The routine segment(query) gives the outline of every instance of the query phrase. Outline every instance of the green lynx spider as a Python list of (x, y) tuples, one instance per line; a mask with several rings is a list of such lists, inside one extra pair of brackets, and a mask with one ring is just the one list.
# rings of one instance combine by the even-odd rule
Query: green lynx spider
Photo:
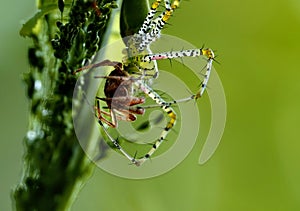
[[(151, 8), (138, 32), (129, 38), (127, 45), (128, 56), (124, 58), (122, 62), (119, 62), (107, 60), (80, 68), (75, 72), (79, 72), (83, 70), (101, 66), (111, 66), (115, 69), (107, 76), (101, 76), (97, 77), (106, 79), (104, 91), (106, 97), (102, 98), (96, 96), (96, 101), (95, 112), (98, 122), (101, 126), (109, 139), (118, 150), (134, 164), (138, 166), (142, 165), (146, 160), (150, 158), (163, 142), (170, 131), (176, 123), (176, 114), (171, 106), (177, 103), (192, 100), (196, 100), (202, 96), (206, 88), (209, 78), (215, 56), (213, 51), (208, 48), (193, 49), (156, 53), (149, 53), (149, 46), (159, 38), (161, 31), (169, 19), (180, 4), (180, 0), (174, 0), (171, 4), (171, 0), (164, 0), (164, 11), (157, 16), (157, 9), (162, 1), (157, 0), (152, 4)], [(141, 107), (140, 105), (145, 102), (144, 98), (133, 96), (132, 86), (138, 89), (153, 100), (169, 117), (167, 124), (156, 141), (152, 144), (152, 148), (143, 156), (138, 158), (127, 153), (118, 142), (109, 134), (107, 128), (102, 124), (104, 123), (111, 127), (118, 127), (118, 120), (130, 121), (134, 121), (136, 118), (135, 114), (143, 114), (145, 108), (149, 108), (149, 106)], [(157, 78), (159, 73), (155, 61), (159, 60), (186, 57), (199, 57), (201, 56), (207, 58), (206, 71), (201, 86), (198, 92), (186, 98), (167, 102), (163, 99), (150, 86), (144, 78), (148, 77)], [(139, 70), (140, 74), (138, 77), (128, 73), (127, 68), (129, 65), (134, 66)], [(105, 101), (110, 112), (101, 111), (100, 101)], [(156, 72), (153, 74), (148, 74), (150, 70)], [(149, 63), (152, 68), (145, 68), (145, 66), (149, 67)], [(109, 119), (103, 117), (108, 115)]]

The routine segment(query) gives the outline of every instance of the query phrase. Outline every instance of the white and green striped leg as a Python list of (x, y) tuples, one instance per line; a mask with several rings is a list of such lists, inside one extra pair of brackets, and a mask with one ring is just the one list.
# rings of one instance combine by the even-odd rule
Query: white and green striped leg
[[(101, 113), (102, 113), (100, 109), (100, 100), (98, 99), (96, 99), (96, 109), (95, 107), (96, 112), (96, 116), (98, 120), (99, 125), (103, 128), (103, 130), (108, 138), (119, 151), (128, 159), (134, 164), (138, 166), (140, 165), (138, 161), (123, 149), (119, 143), (110, 135), (106, 128), (103, 124), (102, 122), (104, 118), (103, 118)], [(109, 123), (108, 125), (110, 125)], [(107, 122), (106, 123), (107, 125)]]
[(157, 103), (157, 105), (161, 107), (166, 113), (169, 117), (170, 119), (157, 140), (153, 143), (152, 147), (145, 155), (140, 158), (137, 158), (132, 156), (124, 150), (120, 144), (111, 136), (102, 122), (104, 118), (102, 117), (102, 113), (100, 109), (100, 103), (99, 98), (96, 102), (96, 111), (98, 122), (103, 129), (106, 135), (116, 148), (133, 164), (137, 166), (139, 166), (143, 164), (146, 160), (148, 160), (159, 147), (166, 138), (166, 137), (170, 131), (174, 126), (176, 122), (176, 114), (172, 107), (171, 108), (170, 104), (165, 101), (153, 90), (147, 85), (141, 81), (139, 80), (140, 81), (135, 81), (135, 84), (148, 96)]
[(136, 83), (142, 91), (158, 104), (165, 112), (168, 116), (170, 118), (166, 126), (159, 137), (153, 144), (151, 149), (145, 155), (138, 159), (134, 159), (134, 164), (138, 166), (143, 164), (146, 160), (148, 160), (159, 147), (163, 142), (170, 131), (174, 126), (176, 122), (176, 114), (172, 107), (167, 103), (151, 88), (147, 85), (141, 81), (137, 81)]
[(151, 6), (150, 10), (147, 15), (144, 21), (137, 34), (140, 35), (144, 35), (149, 31), (150, 27), (151, 24), (153, 20), (156, 13), (157, 13), (157, 9), (161, 2), (161, 0), (158, 0), (154, 2)]
[(212, 67), (212, 63), (215, 57), (214, 52), (210, 49), (209, 48), (205, 49), (201, 48), (202, 49), (191, 49), (178, 51), (174, 51), (159, 53), (138, 56), (135, 58), (137, 61), (144, 62), (149, 62), (149, 63), (155, 60), (170, 59), (185, 57), (198, 57), (203, 56), (207, 58), (206, 71), (205, 73), (203, 82), (201, 83), (201, 87), (199, 91), (195, 94), (193, 99), (196, 99), (202, 96), (206, 88), (210, 75)]
[(149, 48), (149, 45), (156, 40), (159, 36), (161, 31), (173, 13), (175, 9), (179, 6), (180, 0), (174, 0), (172, 4), (171, 4), (170, 0), (164, 0), (165, 6), (165, 10), (157, 17), (155, 17), (156, 12), (157, 14), (157, 9), (161, 3), (161, 0), (156, 0), (151, 6), (150, 10), (145, 19), (142, 25), (136, 34), (134, 34), (128, 43), (128, 47), (133, 55), (141, 52)]
[[(174, 10), (178, 8), (180, 3), (180, 0), (174, 0), (172, 4), (171, 5), (170, 0), (165, 0), (165, 6), (166, 10), (160, 15), (156, 18), (150, 21), (149, 25), (148, 30), (143, 30), (143, 32), (147, 32), (148, 33), (140, 34), (141, 41), (139, 43), (138, 49), (140, 52), (147, 48), (153, 42), (160, 36), (161, 31), (169, 19), (172, 15), (174, 11)], [(156, 11), (156, 9), (161, 1), (160, 0), (153, 3), (151, 8), (153, 7)]]

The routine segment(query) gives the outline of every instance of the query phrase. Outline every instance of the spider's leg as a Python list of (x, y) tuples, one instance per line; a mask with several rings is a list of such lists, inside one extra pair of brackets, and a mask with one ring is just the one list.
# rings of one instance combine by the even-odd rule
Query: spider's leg
[[(100, 99), (96, 97), (96, 107), (95, 105), (96, 116), (98, 120), (99, 121), (104, 122), (108, 125), (113, 128), (116, 128), (117, 126), (117, 121), (116, 116), (112, 109), (110, 109), (110, 113), (106, 112), (101, 110), (100, 105)], [(111, 117), (111, 121), (110, 121), (102, 116), (103, 113), (105, 115)]]
[(109, 134), (107, 130), (104, 126), (102, 122), (100, 120), (98, 121), (101, 126), (103, 129), (106, 135), (114, 145), (125, 157), (131, 161), (131, 163), (132, 163), (138, 166), (139, 164), (137, 160), (126, 152), (114, 138)]
[(161, 1), (162, 0), (157, 0), (153, 3), (152, 4), (150, 10), (147, 15), (144, 21), (137, 34), (139, 35), (143, 35), (147, 33), (149, 29), (150, 25), (151, 24), (155, 14), (156, 14), (158, 6), (160, 5)]
[[(110, 112), (102, 111), (101, 109), (100, 114), (102, 114), (106, 116), (111, 117), (111, 113)], [(99, 113), (98, 108), (96, 108), (97, 109), (98, 117), (97, 115), (98, 119), (100, 117)]]
[[(134, 164), (136, 165), (140, 165), (139, 164), (136, 159), (127, 153), (120, 145), (109, 133), (104, 125), (103, 126), (102, 120), (106, 121), (104, 120), (106, 119), (101, 116), (100, 104), (100, 100), (98, 98), (96, 101), (97, 103), (96, 110), (98, 121), (98, 122), (103, 129), (106, 135), (116, 148), (127, 158)], [(113, 109), (112, 112), (110, 113), (113, 113)], [(112, 119), (114, 118), (113, 116)]]
[(142, 36), (141, 37), (141, 41), (139, 44), (138, 49), (140, 52), (147, 48), (153, 42), (160, 36), (161, 31), (172, 15), (176, 8), (177, 10), (178, 6), (179, 8), (180, 0), (174, 0), (172, 4), (171, 5), (170, 0), (164, 0), (166, 10), (160, 15), (155, 19), (151, 21), (149, 32), (148, 32)]
[[(159, 74), (156, 62), (153, 62), (151, 68), (142, 68), (143, 65), (138, 62), (135, 57), (143, 52), (152, 53), (149, 47), (151, 43), (153, 43), (160, 35), (161, 31), (169, 19), (172, 15), (175, 9), (179, 8), (180, 0), (174, 0), (171, 4), (171, 0), (164, 0), (165, 5), (165, 9), (157, 18), (153, 18), (157, 11), (157, 9), (161, 2), (161, 0), (156, 0), (152, 5), (150, 11), (144, 21), (141, 28), (139, 29), (138, 33), (134, 34), (127, 44), (128, 50), (128, 55), (123, 62), (125, 64), (132, 63), (128, 61), (132, 61), (137, 64), (138, 68), (143, 74), (143, 76), (148, 76), (147, 71), (152, 69), (155, 71), (152, 75), (150, 74), (153, 78), (157, 78)], [(131, 59), (126, 58), (130, 57)]]
[[(154, 23), (154, 17), (157, 12), (157, 8), (158, 8), (161, 2), (161, 0), (156, 0), (156, 1), (152, 3), (150, 10), (147, 15), (144, 21), (137, 34), (139, 35), (143, 35), (147, 34), (147, 32), (151, 29), (150, 25)], [(160, 15), (158, 19), (162, 19), (163, 16), (166, 15), (166, 12), (167, 11), (170, 11), (176, 9), (179, 5), (180, 0), (175, 0), (171, 6), (170, 0), (164, 0), (165, 4), (165, 5), (166, 10), (165, 12)]]
[(138, 79), (133, 77), (127, 76), (94, 76), (94, 78), (98, 78), (109, 79), (114, 79), (124, 81), (132, 80), (136, 80)]
[(119, 62), (107, 60), (105, 60), (103, 61), (98, 63), (85, 66), (82, 67), (74, 71), (74, 75), (75, 74), (82, 71), (83, 70), (84, 70), (97, 67), (102, 66), (112, 66), (116, 68), (122, 68), (122, 64)]
[(127, 109), (132, 106), (144, 103), (145, 101), (145, 99), (140, 97), (136, 97), (130, 96), (131, 97), (126, 96), (122, 97), (122, 96), (119, 97), (107, 98), (108, 97), (104, 98), (95, 96), (97, 97), (95, 98), (106, 102), (110, 102), (111, 105), (112, 103), (112, 107), (121, 108)]
[(156, 102), (157, 104), (161, 106), (162, 109), (166, 112), (170, 119), (166, 126), (163, 130), (160, 136), (155, 142), (152, 146), (152, 148), (147, 152), (149, 153), (145, 154), (142, 158), (136, 160), (136, 165), (140, 165), (144, 163), (147, 159), (149, 159), (152, 155), (159, 147), (165, 139), (167, 135), (176, 123), (176, 114), (174, 110), (168, 105), (164, 104), (167, 103), (153, 90), (147, 85), (142, 82), (138, 81), (137, 84), (143, 92)]
[(139, 29), (138, 32), (133, 35), (129, 40), (127, 44), (130, 54), (130, 58), (132, 55), (136, 55), (138, 54), (145, 49), (144, 47), (141, 51), (140, 45), (146, 37), (146, 36), (149, 32), (152, 26), (153, 21), (154, 17), (157, 12), (157, 8), (158, 8), (161, 2), (161, 0), (156, 0), (156, 1), (152, 3), (150, 10), (147, 15), (142, 25)]
[(202, 96), (206, 88), (208, 82), (212, 67), (212, 63), (214, 59), (215, 58), (214, 53), (211, 49), (207, 48), (208, 49), (199, 48), (201, 49), (191, 49), (178, 51), (164, 52), (165, 53), (150, 54), (142, 56), (137, 57), (137, 61), (138, 60), (142, 62), (150, 62), (154, 60), (171, 59), (185, 57), (198, 57), (203, 56), (207, 58), (206, 71), (205, 73), (203, 82), (201, 83), (201, 87), (199, 91), (194, 95), (192, 99), (196, 99)]
[[(135, 121), (136, 117), (133, 113), (139, 114), (143, 114), (145, 109), (141, 108), (132, 108), (131, 110), (131, 107), (126, 105), (127, 104), (139, 104), (144, 102), (144, 99), (140, 98), (117, 97), (113, 98), (105, 98), (97, 97), (96, 95), (96, 104), (95, 108), (96, 112), (96, 116), (98, 120), (102, 121), (112, 128), (117, 128), (118, 126), (118, 120), (129, 121)], [(109, 107), (110, 112), (106, 112), (101, 110), (100, 105), (100, 100), (104, 101), (109, 102), (110, 106)], [(111, 121), (110, 121), (102, 116), (102, 114), (111, 118)], [(113, 103), (112, 104), (113, 101), (117, 101)]]

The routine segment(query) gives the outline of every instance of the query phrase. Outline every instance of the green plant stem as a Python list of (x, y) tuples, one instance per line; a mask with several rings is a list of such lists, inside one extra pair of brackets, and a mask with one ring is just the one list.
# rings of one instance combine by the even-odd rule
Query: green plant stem
[(84, 0), (71, 1), (53, 0), (40, 0), (38, 4), (39, 12), (23, 26), (20, 35), (30, 37), (33, 41), (33, 45), (28, 51), (29, 62), (31, 67), (29, 72), (23, 75), (27, 86), (27, 93), (30, 103), (29, 129), (24, 139), (25, 150), (23, 174), (20, 182), (13, 191), (14, 206), (16, 210), (65, 210), (69, 209), (85, 181), (90, 176), (94, 166), (85, 155), (77, 140), (72, 122), (72, 98), (77, 76), (73, 74), (74, 70), (82, 66), (84, 62), (92, 58), (100, 47), (110, 14), (112, 9), (116, 7), (115, 1), (111, 0), (98, 1), (96, 8), (92, 1)]

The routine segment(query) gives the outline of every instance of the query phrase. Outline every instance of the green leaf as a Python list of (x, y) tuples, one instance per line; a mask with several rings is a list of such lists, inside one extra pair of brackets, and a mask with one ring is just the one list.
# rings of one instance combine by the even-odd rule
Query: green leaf
[(54, 10), (58, 9), (57, 8), (57, 4), (52, 4), (54, 5), (48, 5), (44, 7), (39, 11), (30, 19), (24, 24), (23, 25), (19, 33), (21, 36), (26, 37), (30, 37), (35, 34), (39, 31), (38, 21), (47, 14), (48, 14)]
[(138, 31), (138, 30), (141, 26), (149, 11), (149, 4), (148, 0), (123, 0), (121, 9), (120, 22), (120, 33), (122, 37), (124, 37), (132, 35)]

